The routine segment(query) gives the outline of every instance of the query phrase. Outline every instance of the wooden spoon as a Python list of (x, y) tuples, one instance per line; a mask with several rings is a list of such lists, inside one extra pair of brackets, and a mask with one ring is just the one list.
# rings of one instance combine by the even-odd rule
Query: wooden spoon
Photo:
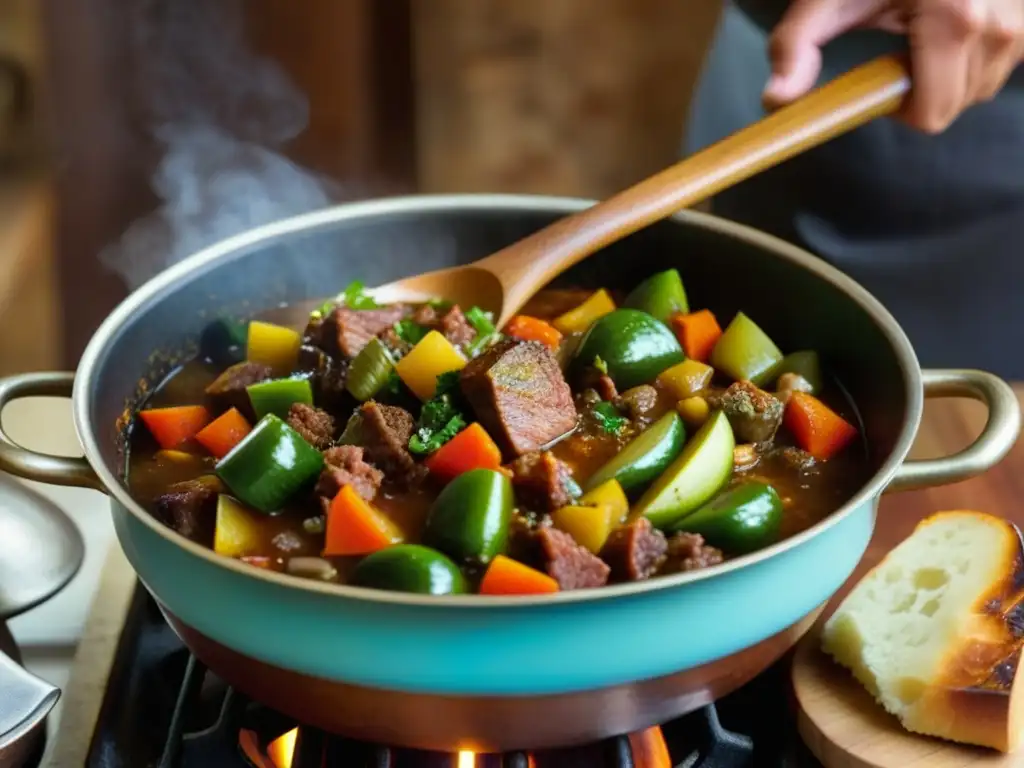
[(802, 152), (880, 116), (896, 112), (911, 87), (906, 61), (897, 57), (881, 57), (846, 73), (802, 98), (675, 165), (592, 207), (564, 218), (487, 257), (470, 264), (418, 275), (376, 288), (371, 293), (381, 302), (426, 300), (440, 297), (466, 306), (477, 305), (494, 313), (499, 328), (537, 291), (568, 268), (607, 245)]

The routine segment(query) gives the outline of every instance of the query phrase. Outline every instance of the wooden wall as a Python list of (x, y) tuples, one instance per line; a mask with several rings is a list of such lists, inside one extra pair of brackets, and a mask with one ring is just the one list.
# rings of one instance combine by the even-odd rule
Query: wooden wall
[(688, 99), (719, 10), (719, 0), (414, 0), (421, 186), (428, 191), (506, 191), (598, 196), (609, 194), (678, 159)]

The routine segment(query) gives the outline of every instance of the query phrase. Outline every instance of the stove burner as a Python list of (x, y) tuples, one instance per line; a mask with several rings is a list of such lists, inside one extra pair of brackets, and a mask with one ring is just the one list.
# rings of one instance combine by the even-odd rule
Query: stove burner
[(324, 768), (670, 768), (800, 768), (817, 765), (795, 735), (785, 702), (784, 669), (772, 670), (724, 700), (657, 728), (581, 747), (499, 755), (465, 753), (447, 754), (367, 744), (305, 727), (231, 689), (190, 655), (165, 622), (146, 591), (138, 587), (123, 630), (86, 768)]

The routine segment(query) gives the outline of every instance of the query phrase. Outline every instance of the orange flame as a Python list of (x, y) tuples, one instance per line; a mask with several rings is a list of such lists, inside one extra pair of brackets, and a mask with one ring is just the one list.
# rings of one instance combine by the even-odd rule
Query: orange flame
[(295, 749), (298, 735), (298, 728), (295, 728), (284, 734), (267, 746), (267, 754), (275, 768), (291, 768), (293, 762)]
[(660, 727), (652, 727), (644, 731), (632, 734), (629, 737), (635, 765), (644, 768), (672, 768), (672, 761)]

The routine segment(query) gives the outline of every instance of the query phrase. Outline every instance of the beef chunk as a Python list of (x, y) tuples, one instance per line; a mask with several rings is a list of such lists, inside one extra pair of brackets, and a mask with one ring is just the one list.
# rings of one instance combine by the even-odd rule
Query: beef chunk
[(566, 486), (571, 477), (571, 472), (568, 466), (549, 452), (533, 452), (521, 456), (511, 466), (513, 474), (512, 481), (517, 501), (523, 506), (531, 510), (541, 512), (550, 512), (569, 504), (572, 500)]
[(782, 420), (784, 408), (783, 403), (777, 398), (746, 380), (734, 383), (723, 392), (711, 396), (709, 404), (724, 411), (734, 431), (737, 442), (758, 443), (772, 440)]
[(324, 322), (321, 347), (329, 354), (350, 359), (355, 357), (371, 339), (386, 331), (408, 314), (409, 306), (399, 304), (378, 309), (366, 310), (355, 310), (344, 307), (335, 308)]
[(667, 552), (667, 570), (682, 571), (696, 570), (715, 565), (724, 561), (724, 556), (721, 550), (706, 544), (702, 536), (698, 534), (682, 532), (675, 535), (668, 541)]
[(410, 413), (403, 408), (380, 404), (374, 401), (369, 401), (353, 414), (342, 437), (342, 443), (362, 446), (367, 459), (383, 471), (388, 480), (401, 487), (408, 487), (423, 479), (427, 471), (422, 465), (417, 464), (407, 448), (409, 440), (415, 428), (415, 421)]
[(476, 331), (468, 321), (458, 305), (453, 305), (437, 320), (436, 327), (452, 345), (460, 346), (473, 340), (476, 335)]
[(642, 517), (636, 519), (612, 532), (601, 551), (600, 556), (609, 566), (614, 579), (622, 581), (635, 581), (648, 579), (658, 570), (664, 560), (668, 547), (667, 541), (661, 531), (654, 529), (648, 519)]
[(601, 375), (596, 381), (596, 390), (601, 400), (608, 401), (615, 401), (619, 396), (614, 380), (609, 375)]
[(649, 385), (641, 385), (627, 390), (616, 398), (614, 404), (628, 414), (631, 421), (644, 420), (657, 407), (658, 393), (654, 387)]
[(295, 403), (290, 408), (287, 420), (288, 425), (296, 431), (310, 444), (320, 450), (324, 450), (332, 444), (335, 430), (335, 423), (333, 417), (328, 413), (318, 408), (301, 403)]
[(795, 447), (785, 447), (780, 452), (781, 457), (787, 466), (799, 472), (805, 472), (816, 466), (816, 459), (808, 452)]
[(467, 364), (460, 376), (461, 389), (482, 426), (495, 438), (506, 455), (513, 457), (536, 450), (573, 429), (577, 422), (577, 414), (570, 389), (555, 358), (545, 346), (539, 343), (507, 339), (496, 344)]
[(269, 366), (253, 362), (245, 361), (228, 367), (206, 388), (205, 393), (215, 410), (226, 411), (234, 406), (249, 419), (254, 421), (255, 415), (246, 388), (250, 385), (271, 379), (274, 373)]
[(198, 543), (208, 546), (213, 546), (216, 515), (217, 498), (224, 488), (221, 483), (215, 476), (209, 475), (171, 485), (156, 501), (156, 517), (180, 534)]
[(419, 325), (430, 328), (434, 328), (438, 320), (438, 314), (436, 308), (428, 304), (424, 304), (416, 308), (412, 316), (412, 320)]
[(324, 454), (325, 464), (315, 489), (316, 494), (330, 499), (334, 497), (344, 485), (351, 485), (356, 492), (367, 501), (374, 499), (385, 477), (382, 472), (364, 460), (364, 451), (362, 447), (351, 445), (345, 445), (329, 449)]
[(567, 533), (548, 526), (540, 526), (535, 533), (546, 572), (557, 581), (562, 590), (568, 590), (603, 586), (607, 583), (610, 571), (608, 565), (579, 544)]

